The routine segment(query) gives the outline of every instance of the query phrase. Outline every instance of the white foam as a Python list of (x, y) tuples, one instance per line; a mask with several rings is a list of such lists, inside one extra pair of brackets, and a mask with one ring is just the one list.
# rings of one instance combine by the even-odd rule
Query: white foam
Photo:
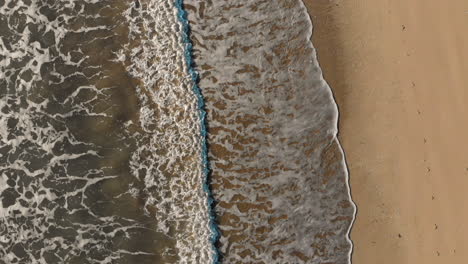
[[(132, 1), (62, 0), (51, 4), (38, 0), (8, 1), (0, 7), (0, 17), (7, 20), (6, 35), (0, 36), (0, 194), (3, 205), (0, 209), (0, 263), (50, 263), (51, 259), (63, 263), (85, 259), (91, 263), (123, 263), (129, 259), (184, 263), (210, 263), (213, 258), (206, 193), (202, 189), (204, 179), (201, 152), (200, 117), (184, 55), (185, 47), (182, 42), (177, 10), (172, 2), (163, 0), (141, 1), (141, 7), (135, 8)], [(132, 99), (113, 102), (118, 92), (131, 95), (136, 92), (137, 106), (132, 105)], [(119, 77), (111, 74), (114, 69), (126, 69), (121, 74), (131, 76), (127, 84), (116, 83)], [(127, 108), (130, 113), (134, 106), (138, 111), (133, 115), (121, 117), (113, 112)], [(122, 201), (136, 207), (134, 215), (125, 214), (125, 208), (119, 207)], [(13, 204), (7, 204), (6, 198), (10, 192), (15, 196)], [(104, 43), (107, 39), (127, 41), (126, 43)], [(24, 255), (11, 251), (15, 247), (23, 248)], [(108, 146), (105, 137), (121, 145)], [(46, 9), (58, 18), (49, 20)], [(112, 19), (102, 14), (114, 12)], [(105, 61), (108, 52), (115, 56)], [(54, 34), (47, 40), (46, 33)], [(102, 61), (96, 60), (96, 56), (102, 56)], [(145, 248), (132, 248), (136, 244)], [(94, 130), (98, 134), (89, 136)]]
[[(201, 76), (200, 86), (207, 100), (208, 120), (209, 126), (214, 133), (209, 134), (210, 146), (220, 146), (228, 151), (225, 157), (214, 152), (210, 153), (213, 171), (214, 195), (219, 202), (216, 211), (226, 224), (221, 225), (221, 252), (226, 263), (348, 263), (352, 245), (348, 237), (349, 230), (356, 209), (350, 198), (347, 172), (342, 151), (336, 138), (338, 112), (330, 88), (324, 80), (311, 42), (312, 24), (301, 0), (276, 0), (272, 1), (234, 0), (201, 2), (194, 0), (186, 0), (192, 31), (196, 63)], [(251, 209), (244, 207), (245, 202)]]

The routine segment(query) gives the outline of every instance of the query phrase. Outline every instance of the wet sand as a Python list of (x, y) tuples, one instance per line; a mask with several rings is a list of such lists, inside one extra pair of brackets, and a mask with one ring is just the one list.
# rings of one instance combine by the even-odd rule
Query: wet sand
[(351, 236), (355, 244), (352, 262), (357, 264), (432, 263), (465, 263), (468, 259), (468, 228), (465, 224), (468, 217), (468, 207), (464, 206), (468, 184), (468, 139), (467, 106), (468, 96), (468, 2), (461, 0), (447, 2), (434, 0), (420, 1), (385, 1), (381, 0), (337, 1), (305, 0), (314, 24), (313, 42), (318, 51), (318, 58), (326, 79), (334, 91), (340, 111), (340, 139), (346, 154), (350, 172), (353, 199), (358, 205), (358, 214)]

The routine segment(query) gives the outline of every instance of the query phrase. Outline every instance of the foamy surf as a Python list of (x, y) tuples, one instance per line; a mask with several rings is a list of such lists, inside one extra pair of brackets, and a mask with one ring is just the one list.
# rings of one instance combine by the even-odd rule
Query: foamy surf
[(209, 156), (213, 172), (213, 193), (217, 203), (215, 209), (219, 217), (220, 239), (220, 251), (224, 263), (349, 263), (352, 246), (348, 236), (350, 227), (354, 217), (355, 207), (350, 197), (347, 172), (342, 151), (336, 136), (338, 112), (330, 88), (324, 80), (311, 41), (312, 25), (303, 3), (298, 0), (257, 1), (249, 0), (203, 1), (185, 0), (192, 29), (195, 61), (201, 77), (199, 84), (205, 97), (209, 128)]
[[(329, 87), (323, 79), (310, 40), (312, 25), (301, 0), (255, 1), (251, 0), (195, 1), (138, 0), (133, 2), (120, 0), (106, 1), (87, 0), (69, 1), (12, 0), (0, 3), (0, 200), (0, 263), (216, 263), (220, 260), (224, 263), (348, 263), (352, 245), (347, 235), (356, 210), (350, 198), (343, 153), (336, 138), (338, 112)], [(212, 195), (208, 183), (209, 157), (212, 168)], [(189, 35), (185, 10), (189, 15), (192, 31)], [(219, 248), (214, 246), (218, 238), (217, 223), (220, 229)], [(214, 216), (212, 196), (217, 200)]]
[(216, 256), (212, 242), (214, 235), (205, 182), (207, 165), (204, 153), (203, 116), (200, 111), (198, 93), (193, 89), (194, 80), (187, 61), (187, 44), (184, 38), (184, 21), (180, 19), (180, 4), (169, 1), (58, 1), (51, 3), (35, 0), (5, 1), (0, 8), (1, 27), (0, 100), (2, 129), (0, 145), (1, 157), (0, 263), (212, 263)]

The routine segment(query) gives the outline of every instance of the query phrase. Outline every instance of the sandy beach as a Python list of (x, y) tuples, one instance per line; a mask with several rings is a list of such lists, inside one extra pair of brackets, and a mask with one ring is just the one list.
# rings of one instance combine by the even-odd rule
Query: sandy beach
[(385, 0), (331, 1), (305, 0), (314, 24), (313, 40), (325, 78), (333, 89), (340, 111), (340, 139), (346, 154), (350, 173), (352, 194), (358, 208), (357, 218), (351, 234), (354, 243), (353, 264), (363, 264), (468, 263), (468, 211), (466, 192), (468, 185), (468, 138), (468, 74), (468, 2), (463, 0), (444, 1), (430, 0), (423, 1)]

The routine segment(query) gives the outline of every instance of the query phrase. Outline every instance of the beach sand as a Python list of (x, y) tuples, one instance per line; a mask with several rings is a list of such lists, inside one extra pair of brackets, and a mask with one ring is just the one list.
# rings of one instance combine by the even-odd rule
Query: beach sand
[(468, 263), (468, 206), (466, 206), (468, 185), (468, 116), (468, 2), (464, 0), (441, 1), (437, 0), (414, 1), (398, 0), (376, 0), (339, 1), (305, 0), (314, 24), (313, 42), (318, 51), (318, 56), (325, 78), (333, 89), (340, 111), (340, 139), (347, 157), (350, 173), (352, 194), (358, 208), (357, 218), (350, 236), (355, 243), (353, 264), (454, 263)]

